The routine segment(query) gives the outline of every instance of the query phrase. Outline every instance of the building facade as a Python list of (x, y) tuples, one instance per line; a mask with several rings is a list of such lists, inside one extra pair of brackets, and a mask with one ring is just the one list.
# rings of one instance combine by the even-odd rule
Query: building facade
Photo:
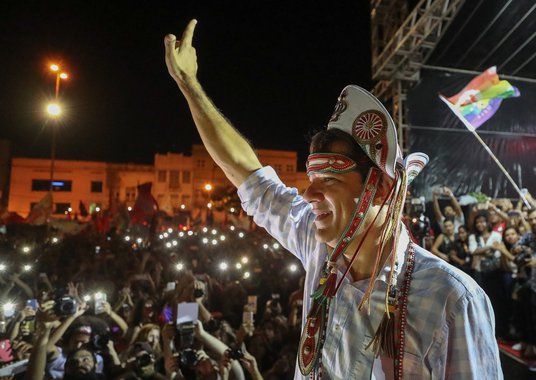
[[(86, 208), (97, 207), (104, 209), (113, 207), (115, 203), (123, 202), (128, 206), (133, 206), (137, 197), (137, 185), (148, 182), (152, 182), (152, 193), (161, 209), (171, 214), (183, 211), (199, 210), (207, 206), (215, 192), (233, 192), (233, 187), (202, 145), (193, 145), (191, 155), (175, 153), (155, 154), (154, 165), (109, 163), (105, 162), (85, 161), (55, 160), (53, 187), (53, 215), (58, 216), (79, 213), (79, 206), (82, 202)], [(26, 217), (33, 206), (43, 198), (50, 189), (50, 159), (12, 158), (11, 163), (8, 210)], [(297, 172), (297, 152), (273, 150), (258, 150), (257, 153), (262, 164), (272, 166), (287, 185), (295, 187), (303, 192), (308, 182), (305, 172)]]

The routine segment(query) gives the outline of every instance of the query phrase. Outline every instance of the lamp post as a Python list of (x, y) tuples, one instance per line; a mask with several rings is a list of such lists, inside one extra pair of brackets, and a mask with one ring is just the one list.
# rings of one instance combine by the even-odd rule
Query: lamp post
[(63, 79), (67, 79), (69, 75), (65, 73), (60, 71), (60, 67), (56, 64), (52, 64), (50, 67), (51, 71), (55, 72), (56, 74), (55, 94), (55, 100), (57, 101), (59, 96), (60, 80)]
[(53, 63), (50, 67), (51, 71), (56, 73), (55, 90), (55, 102), (48, 105), (47, 108), (47, 112), (54, 120), (54, 124), (52, 128), (51, 156), (50, 173), (50, 192), (52, 197), (53, 191), (54, 169), (56, 150), (56, 133), (57, 119), (61, 113), (61, 109), (58, 103), (59, 96), (60, 82), (63, 79), (67, 79), (68, 75), (64, 72), (61, 71), (59, 66)]

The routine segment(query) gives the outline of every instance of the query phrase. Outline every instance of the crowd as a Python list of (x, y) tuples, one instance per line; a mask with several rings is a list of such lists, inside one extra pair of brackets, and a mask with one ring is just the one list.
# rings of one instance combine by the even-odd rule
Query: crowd
[(90, 223), (83, 232), (72, 236), (61, 236), (45, 227), (9, 226), (1, 241), (0, 286), (2, 305), (0, 355), (0, 378), (57, 379), (276, 379), (292, 377), (301, 321), (302, 270), (300, 264), (262, 230), (243, 230), (231, 225), (191, 228), (167, 225), (160, 217), (153, 228), (138, 227), (120, 232), (112, 228), (107, 234), (100, 233)]
[[(105, 234), (91, 223), (80, 233), (65, 236), (48, 227), (8, 226), (0, 241), (0, 334), (0, 379), (285, 379), (293, 376), (302, 318), (303, 270), (299, 262), (262, 230), (246, 230), (230, 225), (188, 227), (168, 224), (158, 217), (150, 227), (135, 226), (125, 230), (111, 228)], [(528, 357), (536, 356), (536, 270), (531, 271), (536, 265), (536, 211), (530, 210), (521, 202), (514, 206), (510, 200), (495, 199), (462, 207), (450, 189), (443, 187), (433, 191), (433, 213), (428, 218), (420, 202), (410, 202), (406, 219), (414, 238), (436, 255), (472, 276), (489, 295), (495, 310), (497, 338), (517, 341), (515, 347)]]
[(470, 204), (463, 208), (451, 190), (445, 186), (434, 190), (432, 202), (433, 210), (432, 223), (418, 223), (419, 216), (409, 216), (409, 223), (423, 237), (422, 241), (432, 253), (470, 275), (485, 291), (489, 297), (494, 308), (496, 327), (496, 337), (505, 341), (514, 342), (513, 348), (529, 359), (536, 358), (536, 249), (536, 203), (529, 192), (525, 193), (531, 209), (520, 199), (515, 206), (510, 199), (493, 199), (481, 198), (479, 202)]

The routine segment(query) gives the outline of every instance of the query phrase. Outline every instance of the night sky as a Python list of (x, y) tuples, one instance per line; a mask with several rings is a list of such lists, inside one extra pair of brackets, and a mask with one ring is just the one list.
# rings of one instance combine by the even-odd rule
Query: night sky
[(71, 77), (61, 84), (61, 101), (65, 109), (58, 131), (57, 157), (61, 159), (99, 160), (117, 162), (152, 163), (154, 152), (185, 152), (192, 144), (200, 142), (185, 102), (165, 66), (163, 38), (167, 32), (180, 36), (188, 20), (195, 17), (198, 21), (193, 43), (197, 50), (200, 82), (224, 114), (259, 148), (298, 150), (302, 164), (306, 153), (306, 134), (326, 124), (341, 89), (351, 83), (370, 88), (370, 41), (369, 2), (364, 0), (320, 1), (143, 1), (9, 1), (0, 2), (0, 40), (2, 68), (0, 72), (0, 138), (10, 140), (14, 157), (50, 157), (51, 124), (46, 121), (45, 104), (53, 97), (55, 77), (48, 69), (50, 63), (58, 61)]

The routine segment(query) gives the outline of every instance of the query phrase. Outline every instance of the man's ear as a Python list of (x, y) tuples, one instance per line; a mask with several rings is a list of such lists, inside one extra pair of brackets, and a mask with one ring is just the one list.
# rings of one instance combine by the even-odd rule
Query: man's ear
[(395, 180), (391, 178), (386, 174), (382, 172), (380, 179), (378, 187), (373, 203), (375, 205), (382, 205), (385, 201), (387, 197), (391, 194), (392, 188), (395, 184)]

